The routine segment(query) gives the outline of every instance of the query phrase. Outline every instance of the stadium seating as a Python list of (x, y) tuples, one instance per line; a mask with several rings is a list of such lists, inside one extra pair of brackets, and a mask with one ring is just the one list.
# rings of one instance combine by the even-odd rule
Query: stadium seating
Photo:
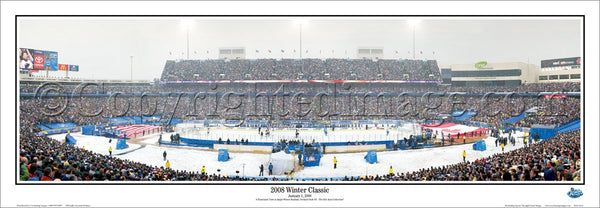
[(355, 59), (328, 59), (324, 60), (318, 59), (283, 59), (279, 60), (269, 59), (245, 60), (189, 60), (167, 61), (164, 68), (161, 78), (162, 81), (182, 81), (205, 80), (395, 80), (418, 81), (440, 81), (440, 72), (436, 60), (379, 60), (375, 61), (371, 60)]

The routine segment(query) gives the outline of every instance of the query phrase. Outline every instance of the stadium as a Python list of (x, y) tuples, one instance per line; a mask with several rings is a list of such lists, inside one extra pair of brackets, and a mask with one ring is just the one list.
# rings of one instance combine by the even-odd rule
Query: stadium
[[(161, 75), (152, 81), (76, 78), (67, 74), (86, 70), (78, 65), (57, 64), (63, 55), (44, 48), (19, 48), (18, 137), (19, 183), (37, 183), (29, 181), (169, 181), (202, 183), (208, 181), (356, 181), (487, 182), (516, 181), (524, 183), (568, 181), (582, 181), (581, 101), (582, 57), (545, 57), (539, 65), (517, 61), (505, 62), (449, 63), (439, 64), (435, 57), (417, 56), (417, 51), (408, 52), (412, 57), (390, 58), (387, 44), (381, 47), (355, 47), (355, 56), (342, 58), (334, 56), (301, 57), (311, 49), (302, 48), (302, 38), (299, 48), (283, 50), (300, 57), (279, 57), (270, 50), (241, 47), (222, 47), (217, 50), (218, 58), (189, 58), (189, 30), (187, 56), (161, 60)], [(266, 57), (258, 58), (250, 56), (252, 52)], [(67, 76), (49, 76), (64, 72)]]

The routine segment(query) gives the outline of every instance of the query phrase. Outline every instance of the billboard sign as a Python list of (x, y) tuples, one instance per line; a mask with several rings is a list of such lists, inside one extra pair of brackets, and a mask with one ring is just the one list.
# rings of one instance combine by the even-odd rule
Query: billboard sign
[(477, 69), (492, 69), (492, 67), (488, 67), (487, 64), (488, 66), (488, 62), (486, 61), (481, 61), (479, 62), (478, 62), (473, 66)]
[(541, 63), (541, 67), (544, 68), (554, 67), (571, 66), (580, 66), (581, 64), (581, 58), (579, 57), (573, 57), (571, 58), (552, 59), (546, 60), (542, 60)]
[(69, 71), (69, 65), (67, 64), (59, 64), (58, 66), (58, 70), (61, 71)]
[(68, 65), (69, 67), (69, 71), (79, 71), (79, 66), (77, 65)]
[(45, 61), (44, 58), (44, 51), (40, 50), (33, 50), (33, 58), (34, 62), (33, 69), (40, 70), (44, 70)]
[(22, 70), (26, 71), (27, 70), (33, 70), (34, 63), (33, 54), (33, 49), (20, 48), (18, 52), (19, 64), (19, 69)]
[(45, 65), (44, 63), (45, 70), (58, 71), (58, 53), (53, 51), (44, 51), (44, 57)]

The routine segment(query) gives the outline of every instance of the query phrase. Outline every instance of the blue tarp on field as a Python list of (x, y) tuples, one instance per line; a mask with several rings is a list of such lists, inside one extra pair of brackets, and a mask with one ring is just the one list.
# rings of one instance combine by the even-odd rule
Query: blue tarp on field
[(581, 128), (581, 124), (579, 119), (574, 121), (573, 121), (558, 128), (558, 132), (561, 133), (567, 132), (580, 129)]
[(546, 139), (554, 137), (557, 134), (558, 130), (557, 128), (531, 128), (529, 131), (531, 136), (532, 135), (538, 134), (540, 139)]
[(369, 150), (365, 156), (366, 157), (364, 157), (367, 162), (373, 164), (373, 163), (377, 163), (378, 159), (377, 161), (377, 154), (376, 150)]
[(118, 139), (116, 147), (117, 150), (124, 149), (128, 148), (127, 147), (126, 140), (124, 139)]
[(82, 126), (81, 129), (83, 135), (93, 135), (95, 128), (95, 126), (94, 125), (91, 125), (87, 126)]
[(37, 126), (41, 128), (41, 129), (45, 131), (46, 130), (52, 129), (42, 124), (38, 124)]
[(484, 140), (480, 140), (473, 144), (473, 149), (477, 151), (485, 151), (486, 149), (486, 144)]
[(226, 149), (219, 149), (218, 152), (218, 161), (220, 162), (224, 162), (228, 161), (229, 157), (228, 150)]
[(513, 124), (521, 120), (525, 117), (525, 113), (521, 113), (519, 116), (513, 117), (501, 122), (503, 124)]
[(71, 145), (75, 145), (77, 141), (69, 134), (66, 135), (66, 139), (65, 141), (66, 143)]
[(218, 141), (214, 140), (206, 140), (196, 139), (192, 139), (181, 137), (180, 140), (182, 143), (189, 144), (200, 147), (206, 147), (213, 148), (214, 144), (218, 143)]

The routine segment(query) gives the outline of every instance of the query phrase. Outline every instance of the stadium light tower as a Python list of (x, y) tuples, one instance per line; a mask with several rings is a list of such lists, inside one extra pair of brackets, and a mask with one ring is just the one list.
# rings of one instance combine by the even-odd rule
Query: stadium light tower
[(413, 59), (416, 59), (415, 44), (415, 36), (416, 26), (422, 21), (419, 19), (408, 19), (408, 24), (412, 27), (413, 31)]
[(181, 22), (182, 27), (186, 29), (187, 37), (186, 35), (187, 43), (187, 58), (189, 61), (189, 34), (190, 28), (191, 28), (193, 24), (193, 20), (189, 19), (182, 19)]
[(307, 24), (308, 22), (308, 20), (306, 19), (295, 19), (294, 22), (295, 25), (296, 23), (299, 27), (299, 57), (301, 61), (301, 69), (303, 72), (303, 66), (302, 51), (302, 26)]

